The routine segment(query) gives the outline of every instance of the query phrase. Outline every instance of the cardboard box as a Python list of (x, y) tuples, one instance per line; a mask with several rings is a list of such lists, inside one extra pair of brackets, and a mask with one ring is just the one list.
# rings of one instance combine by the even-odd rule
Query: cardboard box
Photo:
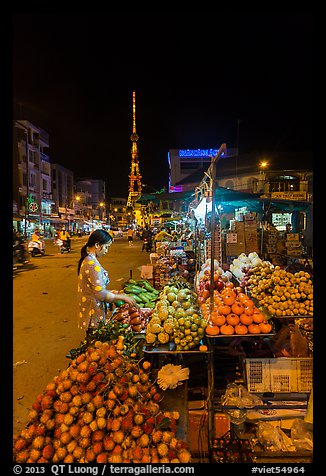
[(299, 234), (297, 233), (287, 233), (286, 236), (286, 241), (299, 241)]
[(207, 410), (192, 410), (188, 412), (189, 432), (189, 448), (192, 454), (200, 453), (204, 453), (208, 454), (209, 449), (208, 444), (209, 437), (208, 434), (208, 414)]
[(245, 243), (243, 242), (239, 242), (237, 243), (226, 243), (226, 254), (229, 256), (238, 256), (242, 253), (245, 252)]
[(300, 242), (292, 241), (294, 242), (289, 241), (291, 242), (286, 241), (285, 243), (285, 247), (289, 250), (290, 249), (301, 249), (301, 244)]
[(237, 232), (243, 232), (245, 228), (245, 222), (240, 222), (236, 221), (235, 224), (236, 233)]
[(144, 279), (153, 279), (153, 266), (151, 265), (143, 265), (145, 266), (141, 266), (141, 278)]
[(224, 436), (229, 430), (230, 432), (230, 418), (227, 414), (223, 413), (215, 413), (214, 416), (214, 438), (220, 438)]

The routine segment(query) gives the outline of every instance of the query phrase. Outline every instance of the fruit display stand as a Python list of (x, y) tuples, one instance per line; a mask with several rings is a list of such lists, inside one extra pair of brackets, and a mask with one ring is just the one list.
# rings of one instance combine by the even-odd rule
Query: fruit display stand
[[(224, 388), (215, 388), (213, 411), (215, 420), (216, 416), (243, 413), (246, 425), (259, 426), (259, 422), (275, 420), (288, 421), (294, 419), (302, 419), (306, 413), (309, 394), (312, 390), (313, 377), (312, 364), (312, 357), (300, 358), (284, 357), (276, 357), (273, 353), (273, 345), (280, 329), (285, 328), (291, 333), (294, 325), (300, 325), (304, 328), (307, 341), (306, 346), (300, 347), (303, 352), (312, 351), (312, 327), (309, 323), (313, 316), (305, 314), (303, 305), (299, 302), (298, 307), (301, 311), (302, 315), (279, 316), (271, 315), (268, 308), (261, 306), (260, 300), (250, 294), (250, 286), (243, 292), (239, 281), (232, 276), (232, 283), (224, 285), (236, 290), (233, 301), (237, 302), (237, 295), (242, 303), (251, 304), (254, 311), (249, 313), (253, 318), (256, 308), (259, 318), (259, 312), (272, 326), (270, 332), (262, 332), (255, 334), (247, 332), (240, 335), (229, 327), (222, 332), (222, 323), (230, 316), (229, 312), (240, 313), (238, 309), (231, 304), (231, 293), (225, 291), (225, 287), (214, 291), (218, 299), (211, 307), (208, 294), (203, 283), (197, 282), (197, 292), (199, 296), (204, 296), (201, 306), (202, 315), (209, 323), (205, 329), (206, 333), (206, 339), (211, 342), (214, 356), (214, 373), (218, 372), (215, 359), (219, 359), (220, 344), (229, 342), (229, 348), (232, 349), (232, 342), (246, 342), (254, 350), (265, 346), (266, 354), (270, 353), (268, 358), (263, 358), (257, 353), (253, 352), (252, 358), (246, 358), (238, 352), (237, 365), (238, 372), (234, 372), (234, 382), (244, 385), (249, 392), (262, 397), (267, 394), (266, 400), (259, 405), (239, 406), (222, 405), (218, 392)], [(217, 462), (243, 462), (244, 456), (240, 454), (238, 442), (228, 436), (224, 439), (223, 435), (212, 432), (211, 437), (211, 460)], [(312, 458), (312, 451), (301, 451), (291, 446), (292, 455), (288, 455), (286, 444), (281, 453), (274, 450), (269, 453), (266, 461), (273, 461), (273, 454), (280, 461), (294, 461), (294, 454), (303, 461), (310, 462)], [(280, 276), (296, 282), (304, 298), (303, 290), (311, 292), (309, 278), (304, 274), (289, 275), (282, 271)], [(255, 461), (262, 460), (262, 445), (256, 444), (251, 456)], [(255, 432), (240, 434), (240, 439), (255, 441)], [(311, 313), (310, 300), (306, 300), (304, 304)], [(209, 282), (209, 276), (204, 274), (202, 280)], [(238, 426), (231, 420), (231, 430)], [(293, 304), (299, 293), (293, 294)], [(231, 310), (224, 304), (228, 303)], [(264, 297), (263, 293), (258, 297)], [(231, 316), (228, 323), (231, 324)]]
[[(103, 324), (89, 334), (79, 347), (70, 351), (69, 356), (71, 361), (67, 368), (59, 373), (36, 398), (26, 426), (14, 439), (14, 462), (19, 463), (135, 463), (189, 463), (192, 459), (186, 442), (177, 437), (179, 415), (172, 403), (170, 407), (172, 411), (163, 410), (164, 397), (157, 384), (150, 379), (151, 364), (144, 359), (142, 351), (142, 339), (136, 339), (129, 326), (118, 321), (110, 321), (107, 325)], [(185, 436), (185, 432), (179, 431), (180, 435)]]
[[(195, 357), (195, 365), (199, 363), (199, 368), (205, 372), (205, 379), (207, 383), (206, 394), (206, 400), (202, 403), (207, 413), (207, 428), (201, 428), (199, 432), (190, 431), (191, 427), (189, 420), (189, 411), (190, 405), (189, 398), (189, 389), (187, 380), (174, 389), (169, 389), (164, 392), (164, 399), (163, 406), (164, 410), (171, 411), (171, 408), (175, 408), (180, 413), (178, 438), (187, 441), (194, 457), (198, 456), (204, 458), (209, 456), (209, 444), (210, 436), (213, 431), (213, 400), (212, 400), (214, 385), (213, 350), (209, 342), (207, 342), (207, 350), (203, 351), (198, 349), (185, 351), (176, 350), (176, 345), (172, 342), (156, 346), (144, 345), (143, 350), (147, 360), (151, 361), (154, 374), (168, 362), (173, 362), (173, 364), (189, 367), (191, 375), (192, 371), (192, 364)], [(200, 438), (200, 445), (197, 444)], [(201, 452), (198, 447), (201, 446)]]

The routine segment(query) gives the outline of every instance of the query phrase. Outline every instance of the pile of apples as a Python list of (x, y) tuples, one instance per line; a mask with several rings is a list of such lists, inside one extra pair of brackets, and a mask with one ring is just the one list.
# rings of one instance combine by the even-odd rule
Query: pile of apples
[[(200, 271), (197, 276), (195, 284), (195, 289), (198, 296), (198, 305), (202, 304), (208, 299), (210, 295), (211, 279), (211, 263), (208, 259), (202, 266)], [(214, 290), (219, 291), (223, 289), (225, 285), (225, 283), (229, 283), (232, 277), (232, 273), (229, 271), (224, 271), (219, 264), (217, 260), (214, 260), (214, 280), (213, 278), (214, 286)]]

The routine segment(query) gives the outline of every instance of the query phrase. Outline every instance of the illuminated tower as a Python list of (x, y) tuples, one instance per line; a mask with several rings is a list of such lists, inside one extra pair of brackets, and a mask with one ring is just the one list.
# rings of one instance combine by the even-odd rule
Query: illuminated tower
[(140, 197), (142, 189), (141, 182), (142, 177), (139, 170), (138, 152), (137, 147), (138, 136), (136, 132), (136, 109), (135, 90), (133, 93), (133, 131), (130, 137), (132, 143), (131, 154), (132, 158), (129, 178), (129, 193), (127, 203), (127, 208), (134, 208), (134, 202)]

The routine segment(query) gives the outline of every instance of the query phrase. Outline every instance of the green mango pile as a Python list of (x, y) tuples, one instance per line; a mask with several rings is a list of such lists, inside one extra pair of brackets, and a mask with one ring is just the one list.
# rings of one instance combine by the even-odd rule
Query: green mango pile
[(161, 292), (157, 290), (145, 279), (138, 280), (130, 279), (124, 284), (123, 292), (133, 297), (137, 304), (141, 307), (154, 309), (155, 305), (160, 293)]

